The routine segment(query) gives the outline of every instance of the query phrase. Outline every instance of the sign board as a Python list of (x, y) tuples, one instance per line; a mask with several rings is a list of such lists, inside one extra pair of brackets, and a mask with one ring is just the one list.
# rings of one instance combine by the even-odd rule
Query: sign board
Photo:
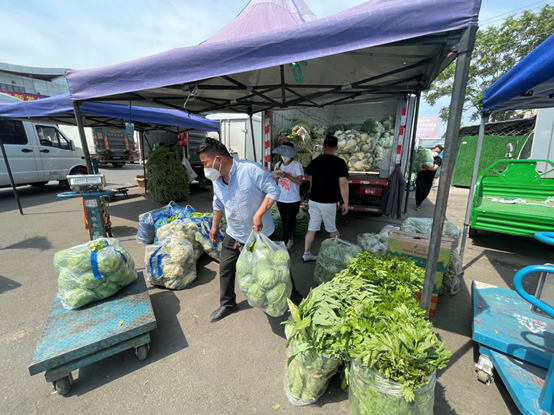
[(418, 118), (418, 121), (416, 137), (419, 138), (431, 138), (436, 137), (437, 132), (439, 123), (439, 117), (425, 117), (421, 118)]
[(182, 146), (187, 146), (188, 144), (188, 133), (184, 132), (182, 132), (178, 134), (178, 144)]
[(32, 101), (40, 99), (48, 98), (47, 96), (35, 95), (23, 93), (16, 92), (4, 91), (2, 89), (1, 93), (13, 96), (14, 97), (23, 101)]

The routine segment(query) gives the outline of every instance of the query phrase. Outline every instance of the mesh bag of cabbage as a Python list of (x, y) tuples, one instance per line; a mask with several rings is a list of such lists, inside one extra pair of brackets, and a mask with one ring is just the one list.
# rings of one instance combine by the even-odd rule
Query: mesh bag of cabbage
[[(325, 354), (318, 354), (312, 351), (304, 351), (297, 354), (294, 358), (285, 368), (284, 383), (285, 393), (290, 403), (296, 406), (303, 406), (313, 404), (325, 393), (331, 378), (337, 371), (341, 363), (340, 361), (332, 358)], [(297, 339), (293, 339), (286, 351), (287, 359), (294, 353), (296, 348), (301, 347), (303, 342)]]
[(177, 290), (185, 288), (195, 280), (197, 275), (196, 271), (197, 257), (191, 242), (187, 240), (175, 237), (169, 237), (163, 241), (146, 247), (145, 250), (145, 266), (148, 280), (151, 284)]
[(239, 287), (245, 294), (250, 305), (256, 308), (260, 308), (270, 316), (275, 317), (283, 315), (288, 308), (287, 299), (291, 297), (292, 285), (290, 274), (290, 257), (283, 242), (274, 242), (261, 233), (252, 231), (238, 259), (236, 268)]
[(384, 414), (399, 415), (433, 415), (435, 384), (436, 386), (436, 371), (431, 374), (427, 384), (417, 389), (413, 389), (414, 399), (408, 402), (404, 396), (400, 384), (382, 377), (370, 369), (364, 366), (360, 362), (353, 360), (350, 364), (350, 369), (348, 374), (350, 415), (380, 415)]
[(54, 257), (54, 265), (60, 272), (58, 280), (58, 294), (64, 307), (70, 309), (76, 309), (94, 301), (102, 300), (115, 294), (121, 288), (134, 282), (137, 277), (134, 261), (128, 252), (120, 245), (119, 241), (113, 238), (101, 238), (88, 243), (57, 252)]
[(336, 238), (323, 241), (319, 252), (317, 256), (317, 260), (314, 272), (314, 281), (319, 284), (327, 282), (333, 279), (337, 273), (343, 270), (348, 266), (350, 259), (354, 257), (363, 250), (360, 247), (349, 242)]

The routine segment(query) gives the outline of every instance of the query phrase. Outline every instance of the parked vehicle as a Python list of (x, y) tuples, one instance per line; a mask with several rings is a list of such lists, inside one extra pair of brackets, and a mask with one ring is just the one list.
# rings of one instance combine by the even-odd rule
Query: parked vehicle
[[(4, 144), (10, 165), (16, 185), (28, 185), (41, 186), (53, 180), (66, 183), (68, 175), (87, 174), (86, 164), (82, 150), (76, 147), (74, 143), (55, 125), (1, 119), (0, 124), (0, 138)], [(10, 187), (10, 181), (2, 154), (0, 154), (0, 187)], [(18, 102), (18, 99), (0, 93), (0, 104)]]

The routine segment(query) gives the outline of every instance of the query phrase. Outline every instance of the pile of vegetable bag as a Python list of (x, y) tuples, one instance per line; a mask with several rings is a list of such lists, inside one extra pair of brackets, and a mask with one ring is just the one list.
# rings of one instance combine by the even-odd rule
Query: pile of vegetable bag
[(102, 300), (113, 295), (121, 288), (130, 284), (136, 280), (137, 276), (134, 260), (126, 250), (122, 247), (117, 239), (111, 238), (101, 238), (88, 243), (57, 252), (54, 257), (54, 265), (60, 272), (58, 280), (58, 294), (64, 307), (70, 309), (76, 309), (92, 302)]
[(425, 165), (428, 167), (433, 167), (434, 163), (434, 159), (430, 150), (420, 147), (414, 152), (413, 156), (412, 173), (417, 173), (426, 170), (421, 166)]
[[(350, 414), (371, 414), (432, 415), (433, 407), (429, 402), (434, 402), (435, 371), (445, 366), (451, 355), (433, 332), (431, 323), (425, 320), (423, 312), (414, 297), (422, 290), (425, 272), (408, 258), (376, 256), (364, 251), (350, 261), (349, 265), (332, 280), (313, 289), (298, 307), (290, 302), (291, 320), (286, 322), (287, 348), (296, 340), (301, 340), (300, 346), (292, 347), (286, 363), (290, 365), (299, 354), (309, 352), (335, 359), (345, 364), (343, 375), (343, 387), (350, 383)], [(285, 381), (286, 393), (291, 389), (286, 387), (291, 375)]]
[[(187, 218), (194, 210), (191, 206), (182, 207), (173, 202), (168, 202), (170, 203), (162, 208), (147, 212), (139, 216), (139, 228), (136, 237), (137, 242), (144, 244), (150, 244), (154, 242), (156, 238), (156, 233), (157, 229), (156, 225), (162, 218), (175, 220), (171, 218)], [(164, 225), (161, 221), (158, 227)]]
[(204, 252), (217, 261), (219, 261), (221, 256), (222, 246), (223, 240), (225, 236), (226, 226), (226, 221), (223, 217), (220, 226), (220, 231), (218, 235), (219, 240), (216, 242), (212, 242), (210, 239), (210, 233), (212, 226), (212, 218), (209, 216), (203, 217), (197, 225), (198, 227), (198, 231), (195, 237), (196, 241), (202, 245)]
[(332, 239), (328, 239), (322, 242), (320, 250), (317, 257), (317, 260), (314, 272), (314, 281), (319, 284), (327, 282), (333, 279), (337, 273), (343, 270), (348, 266), (350, 259), (355, 257), (362, 249), (358, 246), (346, 241), (336, 238)]
[(367, 233), (357, 235), (357, 245), (365, 251), (369, 252), (376, 255), (382, 255), (386, 254), (388, 245), (387, 245), (382, 242), (379, 234)]
[(196, 268), (196, 262), (193, 245), (190, 241), (175, 237), (169, 237), (163, 241), (146, 247), (145, 252), (145, 266), (149, 282), (154, 285), (163, 286), (170, 289), (180, 290), (188, 286), (195, 280), (197, 275)]
[(283, 242), (274, 242), (261, 233), (252, 231), (240, 254), (236, 268), (239, 287), (245, 294), (250, 305), (256, 308), (260, 308), (270, 316), (275, 317), (283, 315), (288, 308), (287, 301), (292, 292), (292, 283), (290, 275), (290, 257)]

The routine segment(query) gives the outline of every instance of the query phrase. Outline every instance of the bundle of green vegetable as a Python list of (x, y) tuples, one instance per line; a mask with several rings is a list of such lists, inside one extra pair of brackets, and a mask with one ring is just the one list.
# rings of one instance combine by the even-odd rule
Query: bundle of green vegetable
[[(324, 355), (347, 362), (344, 381), (351, 382), (350, 398), (352, 414), (421, 414), (420, 408), (428, 408), (428, 402), (433, 400), (434, 388), (434, 372), (445, 365), (450, 355), (432, 332), (430, 323), (426, 322), (414, 295), (422, 289), (425, 271), (418, 268), (412, 260), (394, 257), (376, 256), (363, 251), (341, 272), (332, 280), (315, 288), (299, 306), (289, 303), (292, 320), (285, 322), (289, 339), (287, 347), (295, 340), (301, 340), (301, 344), (290, 353), (289, 364), (301, 353), (312, 352), (319, 356)], [(387, 388), (377, 381), (381, 378), (387, 382)]]
[(163, 241), (146, 247), (145, 250), (145, 266), (149, 282), (154, 285), (158, 285), (177, 290), (185, 288), (195, 280), (197, 275), (196, 270), (197, 257), (196, 259), (191, 241), (174, 237), (169, 237)]
[(358, 246), (337, 238), (324, 240), (317, 257), (317, 260), (314, 272), (314, 281), (319, 284), (327, 282), (333, 279), (337, 273), (343, 270), (348, 266), (350, 259), (355, 257), (362, 249)]
[(133, 259), (117, 240), (112, 238), (101, 238), (86, 244), (73, 247), (56, 253), (54, 257), (54, 265), (60, 272), (58, 280), (58, 294), (65, 308), (76, 309), (94, 301), (98, 301), (114, 295), (120, 288), (130, 284), (136, 280), (137, 276)]
[(272, 317), (282, 316), (287, 309), (287, 301), (292, 291), (292, 284), (290, 276), (290, 257), (287, 250), (282, 242), (275, 243), (261, 233), (256, 233), (252, 231), (239, 257), (236, 268), (239, 287), (245, 294), (250, 305), (256, 308), (260, 308)]
[(301, 238), (305, 238), (308, 231), (309, 222), (310, 218), (309, 213), (309, 208), (300, 208), (295, 220), (294, 230), (293, 231), (294, 237)]
[(149, 192), (153, 195), (155, 201), (159, 203), (166, 203), (172, 200), (178, 201), (189, 198), (189, 176), (187, 168), (182, 164), (183, 152), (182, 146), (174, 145), (164, 145), (153, 151), (148, 158), (146, 166), (147, 170), (148, 188)]
[(422, 147), (420, 147), (415, 151), (413, 155), (413, 159), (412, 172), (415, 173), (425, 170), (422, 166), (424, 165), (428, 167), (433, 167), (434, 161), (431, 151)]

